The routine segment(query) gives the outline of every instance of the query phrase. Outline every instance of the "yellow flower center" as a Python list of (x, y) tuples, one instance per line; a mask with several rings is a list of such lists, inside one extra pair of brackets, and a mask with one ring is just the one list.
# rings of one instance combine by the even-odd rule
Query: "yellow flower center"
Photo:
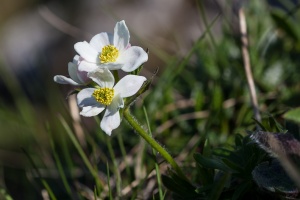
[(99, 55), (100, 61), (101, 63), (105, 63), (114, 62), (116, 61), (119, 55), (119, 51), (118, 50), (115, 46), (111, 45), (107, 45), (102, 48), (102, 51), (100, 57)]
[(114, 95), (114, 89), (112, 88), (101, 88), (94, 90), (94, 91), (92, 95), (98, 102), (104, 105), (110, 105), (113, 99)]

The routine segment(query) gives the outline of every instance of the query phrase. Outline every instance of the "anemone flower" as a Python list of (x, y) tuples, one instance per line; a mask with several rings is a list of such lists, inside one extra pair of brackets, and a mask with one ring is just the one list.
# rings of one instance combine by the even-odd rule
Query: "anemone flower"
[(142, 76), (132, 75), (127, 75), (114, 85), (115, 82), (114, 77), (110, 71), (106, 68), (100, 68), (95, 70), (88, 73), (88, 77), (94, 81), (98, 86), (95, 88), (86, 88), (81, 90), (77, 95), (77, 100), (78, 106), (82, 108), (80, 115), (87, 117), (95, 116), (99, 114), (105, 109), (105, 112), (100, 124), (101, 129), (107, 134), (111, 135), (112, 130), (116, 129), (120, 124), (121, 120), (120, 118), (119, 109), (124, 107), (124, 103), (123, 98), (129, 97), (135, 94), (141, 87), (146, 79), (146, 78)]
[(54, 76), (54, 81), (60, 84), (65, 84), (76, 85), (84, 85), (89, 82), (91, 81), (87, 76), (87, 72), (83, 71), (79, 71), (78, 68), (79, 64), (81, 63), (82, 59), (80, 56), (76, 55), (73, 59), (73, 62), (69, 62), (68, 65), (68, 70), (70, 78), (66, 77), (62, 75), (58, 75)]
[(89, 72), (94, 70), (97, 68), (107, 68), (110, 70), (116, 70), (121, 69), (126, 72), (130, 72), (136, 69), (148, 60), (148, 54), (140, 47), (136, 46), (132, 46), (129, 42), (130, 36), (129, 31), (126, 25), (124, 20), (116, 23), (113, 34), (105, 32), (100, 33), (94, 36), (89, 43), (85, 41), (76, 43), (74, 47), (77, 53), (84, 59), (79, 66), (79, 70)]

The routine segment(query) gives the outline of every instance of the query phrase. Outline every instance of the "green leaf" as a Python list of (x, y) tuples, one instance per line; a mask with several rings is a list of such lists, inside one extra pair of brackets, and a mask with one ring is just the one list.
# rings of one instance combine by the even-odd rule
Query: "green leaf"
[(142, 65), (135, 70), (131, 72), (129, 73), (133, 75), (138, 75), (142, 69), (143, 67), (143, 65)]
[(197, 173), (199, 177), (199, 179), (202, 185), (205, 186), (212, 184), (214, 180), (213, 181), (214, 177), (214, 173), (212, 169), (207, 169), (199, 165), (196, 165), (197, 171)]
[[(263, 123), (264, 122), (260, 122), (254, 118), (252, 118), (255, 122), (263, 131), (267, 131), (268, 130)], [(248, 133), (250, 133), (249, 131)]]
[(210, 144), (208, 139), (206, 139), (204, 143), (203, 150), (203, 155), (208, 157), (211, 156), (212, 153)]
[(177, 184), (181, 186), (181, 190), (182, 190), (184, 194), (188, 195), (192, 195), (192, 196), (197, 193), (195, 192), (196, 188), (191, 184), (187, 181), (183, 179), (175, 173), (174, 172), (169, 170), (169, 172), (172, 178)]
[(236, 134), (235, 137), (235, 143), (236, 147), (242, 147), (243, 143), (243, 136), (239, 134)]
[(284, 118), (288, 120), (290, 120), (300, 124), (300, 107), (296, 108), (292, 110), (291, 110), (284, 114)]
[(175, 199), (198, 199), (196, 198), (200, 196), (200, 194), (196, 193), (196, 188), (188, 182), (184, 180), (178, 176), (173, 172), (169, 170), (170, 176), (170, 177), (163, 175), (162, 176), (162, 181), (166, 188), (167, 188), (171, 191), (176, 194), (177, 198)]
[(213, 87), (213, 91), (212, 89), (213, 94), (212, 96), (213, 98), (211, 103), (212, 109), (217, 111), (221, 109), (219, 108), (222, 108), (223, 99), (223, 95), (222, 88), (221, 89), (220, 85), (215, 84)]
[(0, 187), (0, 199), (7, 200), (13, 200), (13, 198), (9, 195), (5, 189), (5, 188)]
[(217, 181), (216, 180), (211, 191), (208, 199), (211, 200), (218, 200), (221, 194), (226, 183), (230, 176), (229, 176), (230, 174), (228, 173), (223, 174)]
[(172, 178), (171, 178), (165, 175), (163, 175), (161, 176), (162, 180), (163, 183), (166, 188), (173, 192), (177, 192), (181, 190), (180, 184), (179, 186)]
[(282, 125), (277, 122), (274, 117), (270, 115), (268, 119), (269, 119), (270, 129), (272, 129), (268, 131), (278, 132), (282, 132), (283, 133), (287, 131), (282, 127)]
[(243, 184), (238, 185), (238, 186), (235, 190), (232, 197), (232, 200), (236, 200), (241, 199), (242, 195), (246, 193), (249, 187), (250, 188), (252, 184), (252, 181), (248, 181), (246, 182), (241, 183)]
[(274, 10), (271, 12), (271, 16), (276, 24), (278, 28), (279, 28), (282, 30), (290, 37), (294, 40), (298, 41), (299, 40), (298, 36), (299, 34), (299, 30), (296, 24), (286, 16), (284, 12), (280, 12), (279, 10)]
[(200, 154), (196, 153), (195, 155), (194, 153), (194, 158), (199, 165), (205, 168), (207, 168), (218, 169), (226, 172), (230, 170), (223, 162), (215, 158), (209, 158), (205, 157)]
[(242, 173), (244, 171), (243, 168), (236, 163), (231, 161), (232, 160), (226, 159), (222, 159), (223, 163), (224, 163), (230, 168), (235, 171)]
[(211, 184), (207, 186), (202, 186), (196, 189), (196, 192), (200, 194), (203, 193), (205, 193), (211, 190), (213, 185), (214, 184)]

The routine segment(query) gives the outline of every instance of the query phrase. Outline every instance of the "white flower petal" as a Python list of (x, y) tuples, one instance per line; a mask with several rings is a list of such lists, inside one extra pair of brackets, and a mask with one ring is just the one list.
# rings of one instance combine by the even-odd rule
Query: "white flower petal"
[(95, 82), (102, 88), (113, 88), (114, 82), (114, 77), (110, 71), (106, 68), (99, 68), (95, 70), (88, 73), (88, 77), (92, 79)]
[(148, 60), (148, 54), (140, 47), (134, 46), (129, 48), (121, 54), (116, 62), (117, 63), (123, 63), (123, 67), (121, 69), (126, 72), (130, 72), (133, 71), (143, 64), (145, 62)]
[(76, 82), (70, 78), (68, 78), (64, 76), (60, 75), (56, 75), (55, 77), (54, 75), (54, 81), (57, 83), (62, 84), (64, 84), (77, 85), (75, 86), (80, 85), (82, 84)]
[(98, 105), (83, 107), (81, 113), (80, 111), (80, 115), (87, 117), (90, 117), (95, 116), (102, 112), (105, 108), (106, 107), (99, 104)]
[(78, 65), (83, 58), (78, 55), (75, 55), (72, 62), (73, 62), (73, 63)]
[(93, 71), (98, 68), (97, 64), (88, 62), (84, 60), (83, 61), (82, 60), (78, 66), (78, 70), (81, 71), (83, 71), (88, 72)]
[(132, 75), (127, 75), (121, 79), (115, 86), (115, 88), (114, 86), (115, 94), (120, 94), (121, 97), (124, 98), (134, 95), (141, 87), (146, 79), (146, 78), (142, 76)]
[(91, 39), (90, 44), (91, 46), (99, 52), (101, 52), (103, 47), (110, 44), (113, 44), (113, 34), (104, 32), (103, 32), (101, 33), (100, 33), (96, 35)]
[(90, 44), (85, 41), (83, 42), (79, 42), (74, 45), (74, 48), (79, 55), (87, 61), (89, 62), (96, 63), (98, 62), (99, 58), (98, 59), (99, 52), (96, 51)]
[(109, 104), (109, 109), (112, 110), (119, 110), (119, 109), (124, 107), (124, 101), (120, 94), (115, 94), (115, 95), (110, 105)]
[(104, 115), (100, 124), (101, 129), (108, 135), (110, 136), (112, 131), (112, 130), (116, 129), (120, 124), (121, 121), (119, 112), (118, 110), (110, 109), (109, 110), (110, 106), (108, 106), (106, 110)]
[(77, 75), (78, 79), (82, 82), (80, 83), (87, 83), (91, 81), (87, 76), (87, 72), (83, 71), (81, 71), (77, 70)]
[(116, 48), (120, 50), (118, 51), (123, 51), (127, 46), (129, 43), (130, 36), (129, 31), (126, 25), (124, 20), (121, 21), (116, 23), (114, 30), (114, 39), (113, 43)]
[(100, 65), (107, 68), (110, 70), (116, 70), (120, 69), (125, 65), (122, 63), (105, 63)]
[(96, 88), (84, 88), (86, 89), (82, 89), (77, 95), (77, 103), (79, 107), (92, 106), (98, 104), (99, 104), (96, 100), (92, 95), (95, 89)]
[(92, 95), (95, 89), (96, 88), (86, 88), (82, 90), (77, 94), (77, 100), (78, 106), (83, 108), (80, 114), (86, 117), (96, 116), (97, 115), (105, 109), (105, 106), (96, 101), (96, 100)]
[(70, 76), (70, 78), (74, 80), (74, 81), (78, 83), (82, 83), (81, 79), (80, 81), (77, 74), (78, 68), (79, 67), (75, 64), (71, 62), (69, 62), (68, 65), (68, 72)]

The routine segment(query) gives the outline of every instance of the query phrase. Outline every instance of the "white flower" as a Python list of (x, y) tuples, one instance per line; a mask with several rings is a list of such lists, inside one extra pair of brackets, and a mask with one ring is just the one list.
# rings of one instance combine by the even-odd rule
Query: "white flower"
[(74, 46), (75, 49), (80, 56), (84, 58), (84, 61), (81, 62), (79, 66), (79, 70), (89, 72), (94, 70), (99, 67), (102, 68), (106, 67), (110, 70), (116, 70), (121, 69), (126, 72), (130, 72), (136, 69), (148, 60), (148, 55), (141, 47), (135, 46), (131, 46), (129, 42), (130, 36), (129, 32), (124, 20), (117, 23), (114, 29), (114, 34), (105, 32), (103, 32), (94, 36), (89, 43), (85, 41), (76, 43)]
[(77, 100), (79, 107), (82, 107), (81, 115), (87, 117), (95, 116), (102, 112), (106, 108), (103, 118), (100, 124), (101, 129), (107, 134), (111, 135), (112, 130), (116, 129), (120, 124), (121, 120), (120, 118), (119, 109), (124, 107), (124, 103), (123, 98), (129, 97), (135, 94), (141, 87), (146, 78), (142, 76), (132, 75), (127, 75), (124, 77), (114, 86), (114, 78), (110, 71), (106, 68), (100, 68), (88, 73), (88, 77), (92, 79), (96, 83), (100, 86), (97, 88), (87, 88), (83, 89), (79, 92), (77, 96)]
[(83, 85), (90, 81), (90, 80), (87, 76), (87, 72), (83, 71), (79, 71), (78, 68), (79, 64), (81, 63), (82, 59), (80, 56), (76, 55), (73, 59), (73, 62), (69, 62), (68, 65), (68, 70), (70, 78), (60, 75), (58, 75), (54, 76), (54, 81), (60, 84), (81, 85)]

